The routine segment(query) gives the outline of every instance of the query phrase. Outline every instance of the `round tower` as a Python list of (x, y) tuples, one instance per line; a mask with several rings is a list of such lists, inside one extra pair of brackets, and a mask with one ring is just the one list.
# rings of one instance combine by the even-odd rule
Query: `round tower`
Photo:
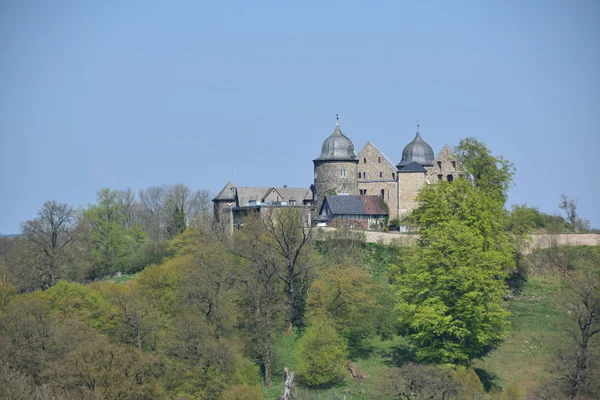
[(323, 142), (320, 156), (313, 160), (314, 166), (314, 180), (315, 202), (318, 211), (322, 203), (325, 196), (331, 194), (337, 194), (358, 195), (357, 168), (358, 162), (352, 141), (341, 132), (339, 125), (339, 118), (336, 114), (336, 127), (333, 133)]

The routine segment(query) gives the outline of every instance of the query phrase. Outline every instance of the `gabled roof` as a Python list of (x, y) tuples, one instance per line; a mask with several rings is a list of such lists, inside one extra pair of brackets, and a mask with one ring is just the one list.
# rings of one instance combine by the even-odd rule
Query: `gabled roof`
[(235, 200), (235, 188), (232, 182), (230, 180), (225, 186), (213, 200), (213, 201), (217, 200), (231, 200), (231, 201)]
[(398, 173), (421, 172), (426, 172), (426, 169), (420, 164), (414, 161), (413, 161), (403, 167), (399, 167)]
[(323, 203), (322, 208), (327, 204), (333, 215), (384, 215), (389, 213), (381, 206), (381, 198), (378, 196), (367, 196), (345, 195), (327, 195)]
[(370, 215), (384, 215), (390, 213), (382, 206), (384, 201), (380, 196), (370, 195), (364, 195), (360, 196), (363, 206), (365, 210), (365, 214)]
[(271, 188), (262, 187), (238, 187), (237, 190), (238, 206), (241, 207), (245, 206), (250, 200), (263, 201), (267, 194)]
[(293, 200), (301, 201), (307, 199), (312, 199), (313, 197), (312, 191), (308, 188), (289, 188), (286, 187), (282, 188), (277, 188), (278, 194), (279, 192), (286, 201)]

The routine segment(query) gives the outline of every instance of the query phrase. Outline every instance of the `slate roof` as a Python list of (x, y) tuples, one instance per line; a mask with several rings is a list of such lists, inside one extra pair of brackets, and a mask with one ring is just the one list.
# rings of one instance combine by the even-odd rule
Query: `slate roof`
[(367, 196), (345, 195), (328, 195), (325, 199), (322, 208), (327, 203), (331, 211), (335, 215), (384, 215), (389, 213), (381, 206), (381, 198), (378, 196)]
[(405, 147), (402, 154), (402, 159), (396, 167), (400, 168), (407, 165), (412, 162), (417, 162), (422, 165), (433, 165), (434, 155), (433, 150), (430, 145), (425, 142), (421, 137), (419, 132), (417, 131), (415, 138), (408, 144)]
[(426, 172), (426, 170), (422, 165), (417, 162), (413, 161), (398, 170), (398, 173), (419, 172)]
[(306, 199), (312, 199), (313, 197), (312, 191), (308, 188), (276, 188), (277, 192), (281, 194), (285, 201), (295, 200), (300, 202)]
[(313, 196), (312, 192), (310, 188), (288, 188), (260, 187), (235, 187), (231, 181), (226, 184), (226, 185), (212, 201), (237, 201), (237, 207), (244, 207), (250, 200), (254, 200), (262, 202), (272, 191), (276, 191), (282, 198), (281, 201), (286, 201), (295, 200), (298, 205), (302, 205), (304, 200), (312, 200)]
[(262, 201), (267, 195), (271, 188), (263, 187), (236, 187), (237, 192), (238, 206), (243, 208), (251, 200)]
[(383, 200), (380, 196), (368, 195), (363, 195), (365, 196), (360, 196), (366, 215), (385, 215), (389, 213), (382, 205)]
[(354, 149), (354, 146), (351, 140), (341, 132), (339, 125), (336, 125), (334, 132), (323, 142), (320, 156), (313, 161), (353, 161), (357, 160)]
[(233, 184), (230, 180), (225, 186), (213, 200), (213, 201), (218, 200), (235, 200), (235, 189)]

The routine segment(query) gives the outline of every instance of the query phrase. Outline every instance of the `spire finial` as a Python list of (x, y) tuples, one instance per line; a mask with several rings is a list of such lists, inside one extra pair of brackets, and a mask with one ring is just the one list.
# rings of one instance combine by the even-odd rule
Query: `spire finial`
[(336, 113), (336, 127), (339, 127), (339, 114)]
[(419, 121), (419, 120), (418, 117), (416, 123), (417, 121), (417, 133), (419, 133), (419, 126), (420, 128)]

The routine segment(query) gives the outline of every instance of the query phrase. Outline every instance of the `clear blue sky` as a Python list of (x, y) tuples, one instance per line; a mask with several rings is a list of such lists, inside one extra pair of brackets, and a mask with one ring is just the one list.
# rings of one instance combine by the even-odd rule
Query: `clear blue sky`
[(517, 171), (508, 202), (533, 205), (548, 213), (556, 213), (561, 192), (578, 198), (579, 214), (600, 228), (600, 159), (600, 2), (595, 0), (561, 1), (322, 1), (51, 1), (4, 0), (0, 4), (0, 233), (18, 233), (22, 221), (33, 218), (44, 201), (53, 199), (77, 206), (95, 202), (95, 192), (104, 187), (123, 189), (182, 182), (193, 188), (218, 192), (229, 179), (239, 186), (310, 186), (313, 178), (312, 160), (319, 155), (321, 143), (335, 128), (335, 114), (339, 112), (342, 131), (352, 139), (358, 151), (368, 139), (397, 163), (404, 146), (414, 138), (416, 118), (420, 119), (422, 136), (438, 152), (444, 144), (455, 145), (464, 137), (474, 137), (516, 164)]

